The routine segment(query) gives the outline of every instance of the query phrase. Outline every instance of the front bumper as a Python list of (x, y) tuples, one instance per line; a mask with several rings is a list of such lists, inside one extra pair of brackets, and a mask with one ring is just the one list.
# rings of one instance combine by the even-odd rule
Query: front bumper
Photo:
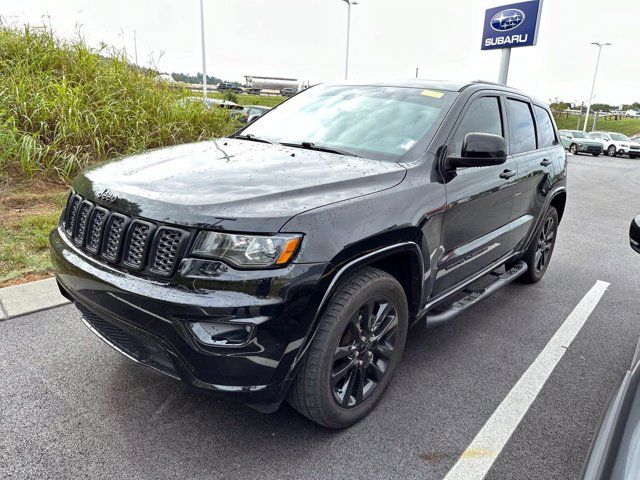
[[(76, 248), (58, 228), (50, 234), (51, 256), (61, 292), (78, 306), (86, 322), (93, 332), (126, 356), (199, 388), (236, 396), (239, 400), (266, 411), (273, 410), (282, 401), (311, 332), (316, 311), (329, 281), (329, 263), (293, 264), (281, 269), (258, 271), (240, 271), (229, 268), (211, 268), (211, 263), (192, 259), (183, 260), (173, 281), (160, 281), (133, 274), (102, 263)], [(245, 326), (251, 333), (242, 345), (215, 346), (203, 344), (193, 332), (195, 322)]]
[(636, 156), (640, 156), (640, 148), (629, 148), (627, 152), (630, 155)]
[(600, 145), (578, 145), (577, 147), (579, 152), (584, 153), (598, 154), (602, 154), (603, 152), (603, 147)]

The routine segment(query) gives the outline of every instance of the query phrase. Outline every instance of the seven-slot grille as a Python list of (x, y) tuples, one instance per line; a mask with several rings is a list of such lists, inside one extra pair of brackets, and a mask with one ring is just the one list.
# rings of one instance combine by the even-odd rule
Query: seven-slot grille
[(87, 200), (76, 194), (71, 194), (68, 200), (64, 220), (64, 229), (67, 235), (78, 247), (113, 264), (121, 264), (126, 268), (137, 271), (146, 271), (155, 276), (170, 277), (173, 273), (181, 258), (189, 236), (188, 231), (172, 227), (161, 226), (139, 219), (134, 219), (119, 213), (110, 211)]

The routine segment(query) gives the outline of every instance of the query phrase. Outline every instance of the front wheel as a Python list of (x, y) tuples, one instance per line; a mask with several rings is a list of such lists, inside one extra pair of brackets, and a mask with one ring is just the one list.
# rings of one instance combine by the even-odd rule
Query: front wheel
[(314, 339), (287, 395), (287, 401), (294, 408), (315, 422), (330, 428), (345, 428), (364, 418), (374, 407), (388, 385), (403, 354), (408, 326), (408, 310), (407, 301), (403, 288), (394, 277), (378, 269), (368, 267), (356, 272), (342, 282), (322, 316)]
[(536, 283), (542, 279), (550, 262), (554, 249), (559, 221), (557, 210), (552, 206), (550, 206), (530, 245), (521, 260), (525, 261), (528, 267), (527, 272), (518, 278), (522, 283)]
[(578, 151), (577, 146), (576, 144), (571, 144), (569, 150), (570, 153), (574, 155), (577, 155)]
[(614, 157), (618, 154), (617, 153), (615, 145), (610, 145), (607, 150), (607, 154), (610, 156)]

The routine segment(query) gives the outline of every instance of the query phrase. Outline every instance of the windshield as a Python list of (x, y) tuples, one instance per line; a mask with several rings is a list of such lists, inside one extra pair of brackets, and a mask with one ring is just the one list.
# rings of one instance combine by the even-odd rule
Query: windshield
[(589, 138), (587, 134), (585, 132), (579, 131), (573, 131), (571, 132), (574, 138)]
[(613, 140), (622, 141), (627, 141), (631, 140), (626, 136), (622, 134), (616, 133), (611, 133), (610, 136)]
[(242, 133), (274, 142), (299, 145), (303, 143), (324, 147), (331, 147), (359, 156), (375, 159), (396, 161), (421, 140), (430, 139), (456, 94), (451, 92), (399, 87), (373, 86), (328, 86), (320, 85), (306, 90), (276, 108), (250, 125)]

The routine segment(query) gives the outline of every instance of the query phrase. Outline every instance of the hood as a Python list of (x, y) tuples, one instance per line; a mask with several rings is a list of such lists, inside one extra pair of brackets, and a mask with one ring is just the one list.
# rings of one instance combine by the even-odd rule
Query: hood
[(574, 138), (573, 140), (578, 143), (580, 143), (588, 145), (595, 145), (600, 146), (604, 142), (600, 139), (588, 138)]
[(395, 186), (403, 180), (407, 169), (399, 164), (289, 147), (232, 139), (220, 139), (155, 150), (108, 163), (88, 170), (78, 177), (74, 185), (77, 191), (100, 204), (105, 204), (98, 198), (116, 198), (115, 202), (105, 206), (127, 214), (180, 225), (253, 232), (277, 231), (293, 216), (307, 210), (377, 192)]

